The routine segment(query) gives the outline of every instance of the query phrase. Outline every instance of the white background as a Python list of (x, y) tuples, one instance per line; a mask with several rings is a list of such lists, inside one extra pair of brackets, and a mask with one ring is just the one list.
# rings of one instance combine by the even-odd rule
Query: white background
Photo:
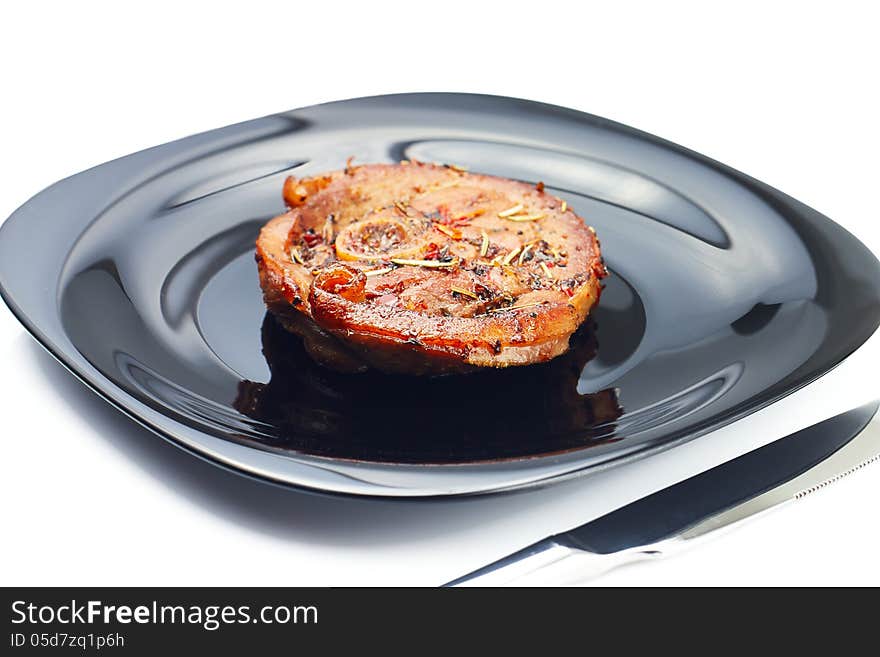
[[(220, 3), (105, 3), (15, 3), (0, 9), (0, 81), (0, 215), (7, 216), (32, 195), (58, 179), (139, 149), (242, 120), (328, 100), (401, 91), (469, 91), (516, 96), (569, 106), (630, 124), (704, 153), (781, 189), (845, 225), (877, 253), (880, 249), (877, 154), (880, 150), (877, 22), (868, 12), (871, 3), (828, 3), (821, 11), (806, 3), (737, 3), (722, 11), (712, 3), (456, 3), (250, 3), (223, 10)], [(227, 474), (178, 451), (109, 409), (39, 350), (4, 306), (0, 311), (0, 410), (3, 449), (0, 461), (0, 584), (63, 584), (436, 584), (595, 513), (597, 498), (620, 503), (643, 492), (638, 470), (493, 500), (405, 505), (320, 498), (276, 489)], [(876, 555), (880, 546), (880, 468), (874, 467), (675, 559), (621, 569), (595, 581), (605, 585), (880, 584)], [(847, 390), (838, 406), (878, 392), (873, 366), (844, 364), (834, 385), (785, 405), (785, 422), (807, 424), (836, 391)], [(749, 435), (785, 425), (776, 421), (724, 434), (647, 459), (641, 471), (673, 480), (687, 474), (677, 464), (699, 452), (720, 460)]]

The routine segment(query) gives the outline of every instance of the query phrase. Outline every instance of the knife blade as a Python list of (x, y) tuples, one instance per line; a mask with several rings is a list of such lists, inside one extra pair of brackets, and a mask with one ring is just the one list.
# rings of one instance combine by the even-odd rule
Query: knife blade
[(691, 545), (697, 540), (776, 507), (801, 498), (880, 458), (880, 419), (873, 420), (880, 402), (873, 402), (808, 427), (632, 503), (574, 529), (549, 537), (451, 582), (445, 586), (545, 586), (577, 583), (625, 563), (662, 556)]

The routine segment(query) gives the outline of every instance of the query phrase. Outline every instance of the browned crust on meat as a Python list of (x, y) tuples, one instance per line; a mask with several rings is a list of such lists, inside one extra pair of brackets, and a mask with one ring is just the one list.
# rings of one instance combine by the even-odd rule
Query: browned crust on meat
[(258, 238), (256, 255), (265, 302), (288, 329), (302, 336), (312, 357), (339, 370), (355, 371), (367, 365), (384, 371), (426, 374), (457, 372), (480, 367), (505, 367), (546, 361), (566, 351), (568, 341), (598, 299), (605, 270), (594, 231), (561, 200), (532, 185), (436, 165), (410, 163), (398, 165), (364, 165), (305, 180), (287, 179), (283, 193), (290, 210), (266, 223)]

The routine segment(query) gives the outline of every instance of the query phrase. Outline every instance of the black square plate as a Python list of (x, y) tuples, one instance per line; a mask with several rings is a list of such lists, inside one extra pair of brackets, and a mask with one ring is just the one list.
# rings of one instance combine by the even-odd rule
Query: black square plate
[[(121, 158), (59, 182), (28, 201), (0, 229), (0, 292), (17, 317), (52, 354), (105, 399), (177, 445), (243, 473), (320, 491), (369, 495), (414, 496), (474, 494), (535, 485), (626, 460), (695, 437), (753, 412), (824, 374), (861, 345), (880, 324), (880, 263), (848, 232), (805, 205), (717, 162), (637, 130), (568, 109), (508, 98), (454, 94), (412, 94), (350, 100), (297, 110), (216, 130)], [(340, 168), (350, 155), (360, 163), (412, 159), (461, 164), (472, 170), (544, 184), (596, 227), (611, 274), (599, 305), (570, 353), (546, 365), (439, 379), (333, 374), (310, 363), (298, 342), (265, 316), (253, 256), (254, 241), (261, 224), (283, 210), (280, 194), (283, 178)]]

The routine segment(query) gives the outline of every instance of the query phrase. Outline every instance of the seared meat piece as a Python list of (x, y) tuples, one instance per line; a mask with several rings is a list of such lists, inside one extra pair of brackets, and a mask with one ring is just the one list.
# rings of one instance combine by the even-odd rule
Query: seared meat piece
[(570, 338), (599, 297), (604, 269), (594, 231), (561, 200), (544, 192), (542, 187), (490, 176), (464, 173), (460, 168), (411, 162), (395, 165), (363, 165), (309, 179), (287, 178), (283, 196), (290, 210), (265, 225), (257, 241), (257, 258), (266, 304), (288, 329), (304, 337), (307, 350), (317, 360), (338, 370), (360, 370), (368, 366), (391, 373), (436, 374), (465, 371), (478, 367), (502, 367), (546, 361), (566, 351)]

